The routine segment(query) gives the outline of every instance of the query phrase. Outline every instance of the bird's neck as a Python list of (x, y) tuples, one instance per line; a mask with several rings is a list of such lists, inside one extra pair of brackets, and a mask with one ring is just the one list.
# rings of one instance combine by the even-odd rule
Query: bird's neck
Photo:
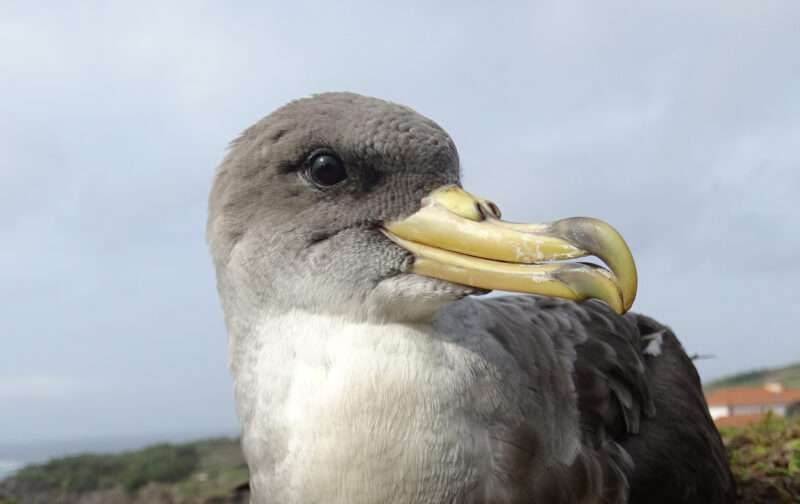
[(452, 501), (452, 494), (468, 480), (476, 460), (485, 460), (483, 443), (463, 447), (442, 433), (468, 432), (471, 427), (463, 412), (473, 410), (469, 403), (475, 378), (487, 365), (479, 355), (442, 339), (430, 323), (396, 323), (354, 322), (342, 317), (314, 314), (296, 310), (279, 314), (271, 313), (240, 327), (249, 329), (247, 334), (232, 335), (231, 354), (244, 447), (256, 492), (290, 492), (275, 502), (338, 502), (329, 496), (341, 495), (341, 502), (396, 502), (397, 492), (430, 492), (430, 502)]

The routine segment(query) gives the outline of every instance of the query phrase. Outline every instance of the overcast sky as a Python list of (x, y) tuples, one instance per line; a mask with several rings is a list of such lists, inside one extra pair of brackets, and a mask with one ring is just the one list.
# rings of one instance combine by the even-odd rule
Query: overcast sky
[(466, 189), (496, 200), (507, 218), (526, 222), (589, 214), (616, 225), (632, 247), (640, 272), (640, 292), (635, 308), (672, 325), (688, 350), (717, 356), (697, 363), (703, 378), (800, 360), (799, 262), (800, 124), (800, 2), (662, 2), (660, 9), (641, 2), (493, 2), (490, 7), (469, 7), (462, 3), (404, 2), (393, 7), (342, 2), (185, 2), (98, 2), (4, 3), (0, 9), (0, 335), (0, 443), (128, 434), (234, 432), (237, 426), (226, 362), (226, 338), (203, 234), (211, 175), (227, 144), (240, 130), (290, 99), (321, 91), (350, 90), (410, 105), (448, 129), (460, 151)]

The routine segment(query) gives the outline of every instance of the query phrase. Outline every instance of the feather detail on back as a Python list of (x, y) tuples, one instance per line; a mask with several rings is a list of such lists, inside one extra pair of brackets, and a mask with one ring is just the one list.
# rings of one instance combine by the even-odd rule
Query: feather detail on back
[[(573, 375), (582, 430), (583, 454), (571, 467), (562, 470), (560, 476), (567, 479), (571, 488), (582, 489), (588, 479), (588, 493), (552, 488), (544, 502), (582, 502), (582, 495), (590, 495), (602, 484), (603, 502), (660, 503), (726, 503), (735, 501), (735, 487), (721, 439), (710, 417), (696, 370), (672, 331), (649, 317), (633, 313), (620, 317), (602, 302), (590, 301), (581, 304), (550, 298), (515, 296), (484, 301), (498, 312), (512, 305), (527, 313), (532, 333), (544, 330), (556, 341), (570, 342), (574, 349)], [(543, 488), (554, 485), (552, 480), (545, 485), (538, 481), (531, 495), (542, 497)], [(594, 461), (587, 466), (603, 470), (582, 474), (581, 466), (587, 458)]]

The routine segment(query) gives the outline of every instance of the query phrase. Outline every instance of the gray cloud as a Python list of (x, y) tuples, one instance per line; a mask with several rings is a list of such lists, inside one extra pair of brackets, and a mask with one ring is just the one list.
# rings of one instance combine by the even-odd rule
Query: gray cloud
[(381, 6), (371, 3), (257, 3), (217, 4), (148, 2), (127, 5), (5, 6), (0, 14), (0, 93), (0, 175), (1, 179), (0, 320), (4, 320), (0, 376), (6, 414), (0, 418), (0, 442), (148, 432), (207, 432), (236, 429), (224, 333), (203, 237), (206, 200), (211, 174), (228, 141), (247, 125), (288, 100), (314, 92), (347, 89), (408, 104), (442, 124), (457, 140), (467, 188), (497, 200), (508, 219), (544, 220), (578, 214), (601, 216), (622, 230), (634, 249), (642, 275), (638, 308), (674, 326), (689, 350), (718, 355), (698, 365), (704, 377), (799, 359), (796, 330), (800, 317), (791, 307), (800, 273), (793, 258), (800, 245), (796, 196), (800, 191), (800, 68), (796, 64), (798, 6), (793, 2), (672, 3), (658, 7), (622, 2), (582, 5), (576, 2), (507, 3), (489, 9), (452, 3)]

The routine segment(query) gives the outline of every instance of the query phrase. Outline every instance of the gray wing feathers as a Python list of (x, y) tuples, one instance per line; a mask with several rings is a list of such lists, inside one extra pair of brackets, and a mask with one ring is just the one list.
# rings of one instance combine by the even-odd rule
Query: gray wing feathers
[[(636, 463), (635, 470), (630, 477), (632, 485), (631, 502), (645, 502), (654, 504), (689, 503), (735, 503), (736, 489), (723, 444), (710, 416), (696, 369), (675, 335), (669, 328), (648, 317), (637, 314), (627, 314), (627, 318), (635, 323), (641, 335), (648, 384), (655, 404), (655, 416), (643, 423), (640, 435), (630, 437), (623, 444)], [(657, 353), (644, 352), (652, 341), (651, 335), (657, 335), (660, 343)]]
[[(639, 314), (616, 315), (605, 303), (591, 301), (580, 304), (556, 299), (527, 296), (487, 299), (479, 304), (491, 311), (495, 325), (489, 330), (533, 380), (545, 380), (546, 391), (536, 390), (541, 401), (556, 398), (573, 405), (548, 406), (542, 413), (568, 416), (572, 410), (578, 414), (582, 447), (579, 454), (570, 464), (551, 463), (541, 458), (549, 452), (543, 434), (532, 427), (527, 437), (516, 430), (517, 444), (528, 443), (529, 449), (517, 448), (504, 450), (507, 483), (526, 486), (524, 497), (519, 500), (485, 500), (476, 502), (537, 502), (560, 503), (594, 502), (615, 503), (633, 502), (638, 503), (733, 503), (735, 490), (722, 443), (708, 413), (696, 371), (674, 334), (667, 327)], [(545, 367), (568, 373), (567, 380), (560, 380), (539, 368), (548, 357), (559, 362), (546, 362)], [(656, 352), (651, 344), (657, 335), (659, 344)], [(528, 455), (520, 458), (520, 450)], [(492, 492), (483, 495), (500, 496)]]
[[(616, 321), (605, 312), (592, 309), (593, 305), (582, 305), (558, 300), (528, 296), (488, 299), (480, 304), (480, 309), (490, 309), (486, 330), (515, 360), (516, 364), (530, 380), (527, 384), (536, 404), (527, 406), (527, 418), (508, 433), (514, 442), (498, 444), (493, 455), (498, 476), (475, 502), (503, 502), (592, 503), (596, 502), (621, 503), (626, 501), (629, 490), (628, 475), (632, 469), (632, 460), (618, 442), (617, 434), (637, 432), (644, 414), (653, 410), (643, 378), (645, 370), (635, 338), (635, 326), (618, 316)], [(557, 458), (558, 447), (571, 440), (577, 440), (577, 453), (568, 461)], [(623, 331), (615, 330), (618, 321), (625, 327)], [(511, 496), (502, 490), (512, 488)]]

